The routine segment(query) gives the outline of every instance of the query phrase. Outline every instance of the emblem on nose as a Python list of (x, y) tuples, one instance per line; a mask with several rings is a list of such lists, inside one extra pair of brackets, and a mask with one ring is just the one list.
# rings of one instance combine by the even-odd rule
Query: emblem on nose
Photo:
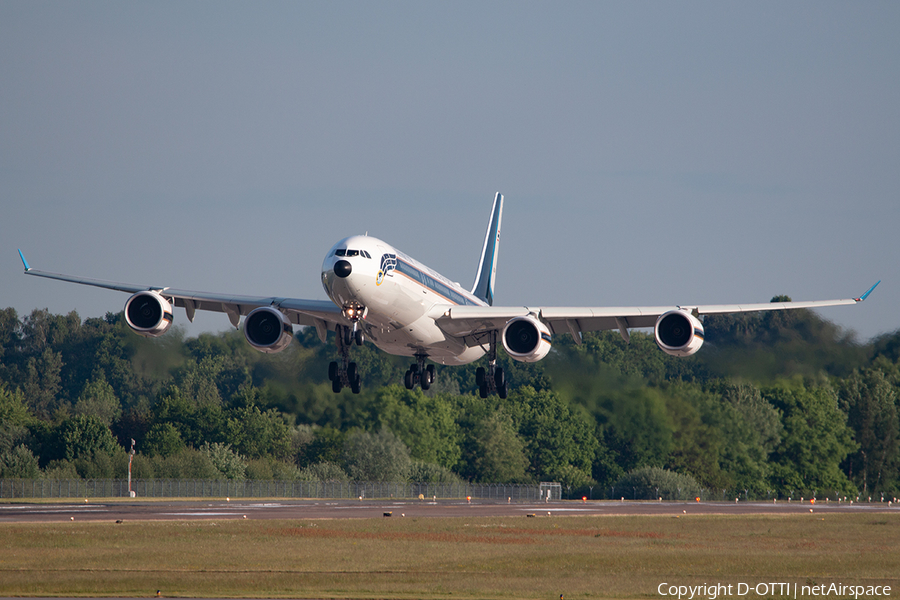
[(335, 275), (341, 278), (346, 278), (351, 274), (352, 270), (352, 264), (345, 260), (340, 260), (335, 263), (333, 268)]

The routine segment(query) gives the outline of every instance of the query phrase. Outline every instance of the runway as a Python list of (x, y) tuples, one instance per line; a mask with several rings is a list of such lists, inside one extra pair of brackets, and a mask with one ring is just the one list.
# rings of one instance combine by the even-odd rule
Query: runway
[(0, 503), (0, 523), (132, 521), (240, 519), (270, 520), (275, 519), (332, 519), (461, 517), (528, 517), (626, 515), (768, 515), (775, 514), (872, 512), (885, 513), (900, 512), (900, 508), (883, 503), (863, 503), (755, 502), (719, 503), (711, 502), (559, 501), (544, 503), (513, 503), (479, 500), (361, 500), (303, 500), (281, 499), (268, 501), (252, 500), (179, 501), (89, 500), (78, 503), (69, 501), (56, 503)]

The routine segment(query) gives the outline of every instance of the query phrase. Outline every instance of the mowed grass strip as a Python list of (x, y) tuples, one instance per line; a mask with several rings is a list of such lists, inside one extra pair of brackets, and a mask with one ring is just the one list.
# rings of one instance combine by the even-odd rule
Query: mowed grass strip
[(718, 516), (661, 516), (461, 518), (257, 521), (238, 520), (102, 523), (0, 524), (0, 596), (154, 596), (157, 589), (169, 597), (466, 598), (616, 598), (655, 597), (658, 584), (692, 585), (798, 581), (888, 584), (900, 591), (899, 516), (863, 513), (832, 515)]

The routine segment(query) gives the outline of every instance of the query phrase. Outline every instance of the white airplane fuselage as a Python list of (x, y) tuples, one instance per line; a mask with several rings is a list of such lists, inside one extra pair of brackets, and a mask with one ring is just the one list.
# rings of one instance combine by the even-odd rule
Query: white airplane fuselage
[(357, 322), (371, 342), (389, 354), (412, 356), (423, 353), (434, 362), (451, 365), (467, 364), (484, 356), (486, 349), (480, 345), (468, 346), (465, 339), (449, 336), (434, 323), (452, 306), (461, 305), (487, 306), (485, 302), (477, 298), (459, 285), (379, 239), (367, 236), (351, 236), (338, 242), (330, 249), (323, 262), (321, 278), (326, 294), (339, 307), (362, 312)]

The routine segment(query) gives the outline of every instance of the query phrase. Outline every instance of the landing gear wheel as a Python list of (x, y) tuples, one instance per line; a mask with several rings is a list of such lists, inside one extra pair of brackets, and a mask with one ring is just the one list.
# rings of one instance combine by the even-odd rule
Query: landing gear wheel
[(476, 383), (481, 398), (484, 399), (492, 394), (496, 394), (502, 399), (507, 398), (508, 392), (508, 383), (503, 369), (497, 365), (497, 331), (487, 332), (488, 340), (487, 339), (488, 348), (486, 353), (488, 362), (487, 368), (483, 367), (477, 367), (475, 375)]
[(350, 347), (353, 342), (361, 343), (362, 337), (362, 331), (338, 324), (335, 329), (336, 336), (335, 340), (340, 359), (329, 363), (328, 372), (329, 379), (332, 383), (332, 389), (334, 393), (338, 393), (345, 387), (350, 387), (353, 393), (359, 393), (361, 389), (361, 379), (356, 362), (350, 362)]
[(506, 382), (504, 373), (503, 368), (497, 367), (494, 372), (494, 378), (495, 386), (498, 390), (503, 387)]
[(407, 390), (412, 390), (415, 384), (412, 370), (407, 370), (404, 377), (404, 384)]
[(426, 369), (423, 372), (420, 379), (420, 384), (423, 391), (430, 389), (431, 386), (435, 378), (435, 374), (434, 365), (428, 365)]
[(354, 340), (357, 346), (362, 346), (364, 341), (364, 338), (362, 329), (358, 329), (354, 331)]

